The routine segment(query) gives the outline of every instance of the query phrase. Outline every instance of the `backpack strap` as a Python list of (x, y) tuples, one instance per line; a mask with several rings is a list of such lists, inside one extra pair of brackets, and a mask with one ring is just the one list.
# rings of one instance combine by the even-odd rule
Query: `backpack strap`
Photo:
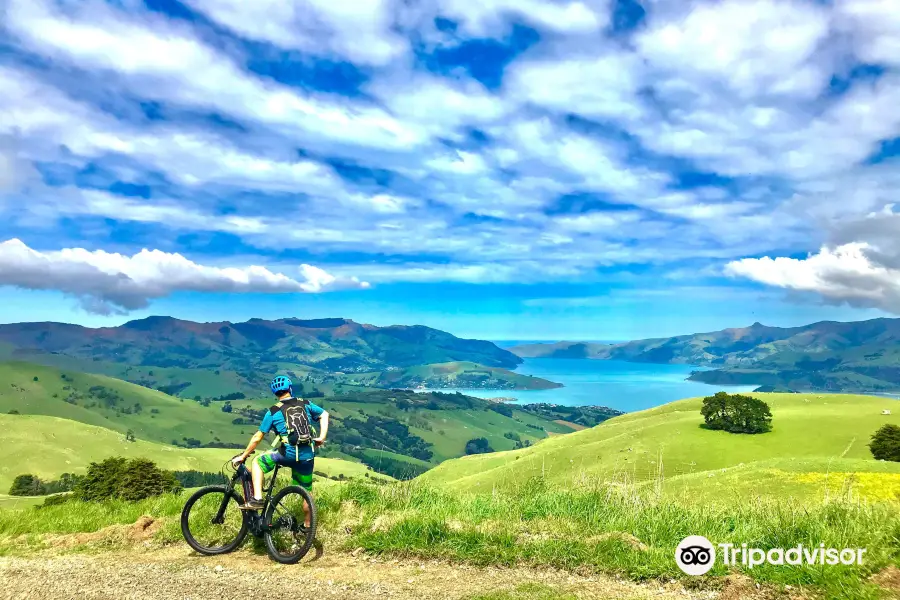
[[(275, 430), (274, 426), (270, 431), (275, 431), (275, 437), (272, 443), (271, 447), (274, 449), (283, 447), (286, 443), (286, 439)], [(282, 411), (284, 403), (283, 401), (279, 401), (268, 409), (269, 414), (273, 416), (278, 413)]]

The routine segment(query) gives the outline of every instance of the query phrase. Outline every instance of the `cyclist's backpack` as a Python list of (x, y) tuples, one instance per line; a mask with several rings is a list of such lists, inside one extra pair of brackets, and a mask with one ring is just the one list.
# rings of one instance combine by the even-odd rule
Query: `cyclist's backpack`
[(286, 424), (288, 435), (282, 441), (286, 444), (292, 446), (307, 445), (312, 438), (312, 436), (308, 413), (306, 407), (308, 402), (304, 399), (293, 398), (280, 402), (270, 408), (270, 412), (274, 415), (275, 413), (280, 411), (284, 418)]

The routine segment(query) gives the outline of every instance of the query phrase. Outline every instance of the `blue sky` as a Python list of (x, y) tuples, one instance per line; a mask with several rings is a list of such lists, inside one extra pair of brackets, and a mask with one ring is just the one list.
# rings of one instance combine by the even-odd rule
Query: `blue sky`
[(822, 319), (854, 320), (900, 313), (900, 212), (895, 211), (900, 161), (900, 15), (880, 1), (470, 0), (254, 0), (0, 0), (0, 298), (3, 321), (55, 320), (107, 326), (155, 313), (199, 320), (339, 316), (377, 324), (424, 323), (470, 337), (501, 339), (620, 339), (667, 335), (751, 324), (796, 325)]

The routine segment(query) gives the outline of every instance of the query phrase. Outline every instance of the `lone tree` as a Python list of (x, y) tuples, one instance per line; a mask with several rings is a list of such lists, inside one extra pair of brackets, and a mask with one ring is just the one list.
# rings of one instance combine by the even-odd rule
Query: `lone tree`
[(772, 415), (768, 405), (761, 400), (748, 396), (736, 394), (730, 395), (724, 392), (720, 392), (704, 399), (701, 411), (707, 428), (735, 433), (746, 433), (751, 434), (767, 432), (771, 430)]
[(900, 462), (900, 426), (891, 424), (887, 424), (879, 428), (873, 436), (869, 445), (870, 450), (875, 459), (882, 460)]

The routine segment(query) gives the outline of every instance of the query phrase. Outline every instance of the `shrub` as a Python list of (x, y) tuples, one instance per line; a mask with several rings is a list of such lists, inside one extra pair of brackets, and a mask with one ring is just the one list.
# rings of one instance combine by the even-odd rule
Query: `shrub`
[(14, 496), (38, 496), (45, 494), (43, 484), (39, 478), (31, 474), (21, 474), (15, 478), (9, 490), (9, 495)]
[(18, 415), (22, 413), (16, 409), (10, 409), (8, 412), (8, 414), (13, 415)]
[(101, 501), (113, 498), (118, 498), (129, 501), (136, 501), (170, 492), (179, 492), (182, 486), (171, 472), (161, 470), (149, 459), (134, 459), (129, 461), (121, 457), (111, 457), (99, 463), (91, 463), (85, 476), (76, 484), (74, 492), (76, 498), (83, 501)]
[(159, 469), (151, 460), (138, 458), (128, 462), (125, 468), (125, 473), (118, 487), (118, 496), (124, 500), (132, 502), (159, 495), (181, 491), (182, 487), (172, 472)]
[(772, 416), (768, 405), (764, 402), (755, 398), (738, 394), (730, 395), (724, 392), (719, 392), (712, 396), (704, 398), (703, 405), (701, 410), (707, 429), (722, 430), (734, 433), (763, 433), (771, 430), (771, 424)]
[(55, 506), (63, 504), (70, 501), (74, 499), (74, 494), (70, 493), (63, 493), (47, 497), (37, 508), (42, 508)]
[(494, 449), (489, 445), (489, 441), (485, 438), (476, 438), (468, 441), (465, 447), (465, 453), (468, 455), (494, 452)]
[(900, 462), (900, 426), (891, 424), (887, 424), (879, 428), (873, 436), (869, 445), (870, 450), (874, 458), (881, 460)]

